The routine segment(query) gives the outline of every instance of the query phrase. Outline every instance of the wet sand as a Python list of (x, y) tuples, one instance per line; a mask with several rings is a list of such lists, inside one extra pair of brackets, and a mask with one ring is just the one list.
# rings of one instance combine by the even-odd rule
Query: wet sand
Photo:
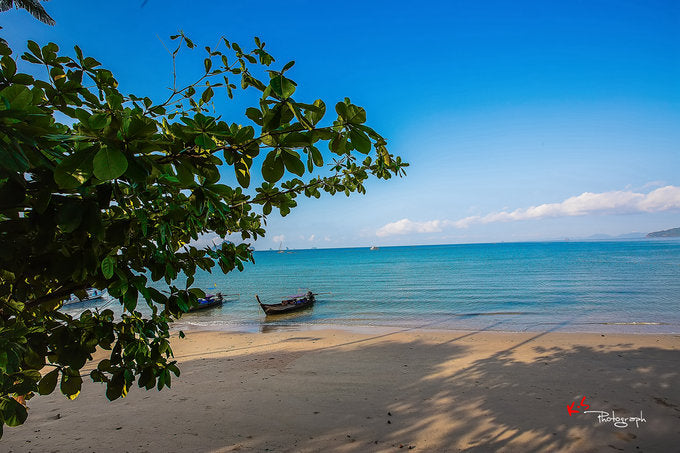
[[(183, 374), (162, 392), (132, 388), (125, 399), (107, 402), (103, 386), (86, 380), (81, 395), (73, 402), (58, 394), (31, 399), (28, 421), (22, 427), (6, 428), (0, 446), (3, 451), (25, 452), (118, 451), (178, 452), (267, 451), (286, 452), (491, 451), (524, 452), (677, 451), (680, 440), (680, 335), (657, 335), (473, 332), (402, 330), (372, 334), (333, 330), (309, 330), (260, 333), (188, 332), (186, 339), (174, 339), (174, 351)], [(627, 418), (616, 427), (612, 421), (599, 421), (597, 413), (584, 413), (579, 404)], [(576, 411), (570, 416), (566, 407), (572, 404)], [(641, 414), (644, 421), (627, 419)]]

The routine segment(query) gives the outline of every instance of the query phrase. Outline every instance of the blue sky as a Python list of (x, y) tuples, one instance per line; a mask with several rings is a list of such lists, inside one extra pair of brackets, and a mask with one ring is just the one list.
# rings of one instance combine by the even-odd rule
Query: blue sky
[[(44, 44), (53, 40), (65, 50), (77, 43), (116, 74), (123, 91), (160, 99), (170, 83), (170, 58), (160, 42), (181, 28), (200, 45), (214, 45), (221, 35), (248, 45), (258, 35), (281, 65), (292, 58), (297, 62), (290, 75), (299, 83), (298, 100), (322, 98), (330, 105), (346, 96), (367, 109), (369, 124), (388, 138), (391, 150), (412, 164), (405, 179), (369, 183), (367, 195), (306, 200), (288, 217), (269, 216), (267, 237), (256, 244), (256, 248), (294, 248), (536, 240), (585, 237), (599, 233), (614, 235), (680, 227), (680, 1), (573, 1), (551, 2), (506, 1), (388, 2), (204, 2), (202, 7), (186, 7), (186, 2), (130, 1), (104, 5), (58, 0), (43, 4), (58, 23), (54, 28), (41, 24), (21, 10), (0, 14), (1, 32), (17, 52), (29, 38)], [(202, 69), (200, 51), (180, 61), (180, 77)], [(245, 103), (217, 105), (227, 120), (240, 121)]]

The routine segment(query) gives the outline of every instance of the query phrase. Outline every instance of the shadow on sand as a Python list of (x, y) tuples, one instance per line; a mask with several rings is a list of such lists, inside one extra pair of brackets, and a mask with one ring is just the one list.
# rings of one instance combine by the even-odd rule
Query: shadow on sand
[[(678, 350), (653, 347), (640, 347), (603, 338), (600, 344), (565, 346), (566, 342), (552, 342), (542, 333), (521, 336), (499, 335), (502, 346), (484, 347), (485, 338), (473, 332), (438, 341), (416, 333), (408, 337), (386, 334), (320, 347), (318, 332), (300, 332), (278, 344), (265, 339), (221, 357), (184, 357), (181, 378), (175, 380), (171, 391), (145, 393), (135, 388), (125, 400), (105, 404), (102, 388), (89, 383), (80, 398), (71, 403), (54, 396), (36, 399), (28, 425), (5, 431), (4, 448), (15, 451), (110, 451), (359, 451), (568, 451), (671, 451), (680, 445), (680, 383)], [(634, 416), (641, 411), (647, 422), (618, 429), (610, 423), (598, 423), (597, 415), (579, 413), (569, 417), (566, 406), (585, 397), (592, 410), (615, 411), (617, 416)]]

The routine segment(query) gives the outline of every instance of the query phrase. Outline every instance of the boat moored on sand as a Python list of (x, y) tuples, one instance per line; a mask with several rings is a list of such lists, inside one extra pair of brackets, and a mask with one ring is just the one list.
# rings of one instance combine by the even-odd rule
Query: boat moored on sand
[(278, 304), (262, 304), (258, 295), (255, 296), (260, 306), (266, 315), (270, 315), (281, 314), (300, 310), (312, 306), (315, 301), (315, 294), (309, 291), (305, 294), (297, 295), (284, 300)]

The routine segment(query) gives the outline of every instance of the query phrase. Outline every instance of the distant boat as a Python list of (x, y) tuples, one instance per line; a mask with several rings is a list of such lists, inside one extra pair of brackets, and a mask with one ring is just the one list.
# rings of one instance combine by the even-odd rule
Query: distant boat
[(104, 292), (96, 289), (91, 289), (86, 292), (88, 292), (88, 296), (82, 299), (80, 299), (80, 302), (92, 302), (102, 300), (104, 299)]
[(189, 310), (189, 312), (192, 312), (222, 305), (224, 301), (223, 295), (219, 292), (214, 295), (208, 295), (204, 298), (198, 298), (198, 306), (192, 307)]
[(283, 249), (282, 248), (282, 243), (281, 241), (278, 252), (276, 253), (285, 253)]
[(69, 305), (79, 303), (86, 303), (103, 301), (105, 296), (105, 292), (94, 288), (90, 288), (86, 290), (86, 297), (80, 298), (78, 296), (72, 295), (70, 299), (64, 301), (64, 305)]
[(267, 316), (268, 315), (281, 314), (299, 310), (312, 306), (315, 301), (315, 295), (310, 290), (306, 294), (293, 296), (290, 298), (284, 300), (278, 304), (263, 304), (260, 300), (258, 295), (255, 296), (260, 306)]
[(379, 247), (375, 246), (371, 246), (369, 249), (369, 250), (374, 251), (379, 250)]

